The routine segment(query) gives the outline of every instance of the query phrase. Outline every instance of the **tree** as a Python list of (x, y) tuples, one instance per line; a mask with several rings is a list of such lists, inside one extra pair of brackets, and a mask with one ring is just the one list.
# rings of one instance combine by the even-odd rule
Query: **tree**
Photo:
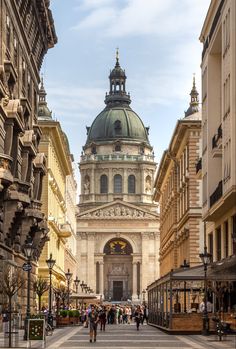
[(60, 302), (62, 302), (63, 306), (63, 310), (65, 307), (65, 300), (66, 300), (68, 296), (68, 292), (66, 287), (63, 284), (59, 284), (58, 287), (53, 287), (54, 292), (56, 300), (57, 308), (57, 314), (58, 316), (60, 306)]
[(13, 296), (17, 293), (20, 288), (24, 285), (25, 281), (23, 276), (23, 272), (21, 268), (15, 266), (8, 263), (4, 267), (2, 273), (2, 281), (0, 285), (0, 290), (3, 294), (7, 296), (8, 300), (9, 325), (9, 348), (11, 348), (12, 342), (11, 323), (12, 301)]
[(48, 285), (48, 281), (45, 279), (41, 277), (38, 277), (36, 281), (35, 281), (33, 285), (35, 293), (37, 294), (39, 303), (38, 304), (38, 310), (40, 313), (41, 309), (41, 299), (43, 294), (47, 291), (49, 287)]

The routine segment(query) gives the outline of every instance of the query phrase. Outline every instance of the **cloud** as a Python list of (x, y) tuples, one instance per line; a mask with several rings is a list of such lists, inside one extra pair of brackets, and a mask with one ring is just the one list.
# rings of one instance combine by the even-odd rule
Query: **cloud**
[(100, 111), (99, 108), (102, 109), (102, 102), (104, 99), (104, 92), (103, 88), (95, 87), (87, 87), (69, 86), (63, 85), (65, 86), (59, 88), (55, 81), (51, 84), (49, 80), (47, 84), (48, 101), (48, 105), (51, 110), (52, 108), (53, 116), (55, 113), (55, 118), (59, 119), (63, 116), (64, 122), (72, 124), (79, 120), (88, 120), (91, 122), (98, 112)]
[(95, 34), (109, 37), (121, 37), (147, 35), (161, 35), (166, 36), (186, 32), (191, 28), (199, 28), (199, 23), (202, 19), (210, 0), (199, 0), (195, 1), (185, 0), (146, 0), (144, 5), (144, 0), (128, 0), (116, 2), (109, 0), (84, 0), (81, 6), (82, 9), (86, 9), (87, 11), (77, 24), (73, 28), (78, 30), (91, 29), (97, 28), (101, 30)]

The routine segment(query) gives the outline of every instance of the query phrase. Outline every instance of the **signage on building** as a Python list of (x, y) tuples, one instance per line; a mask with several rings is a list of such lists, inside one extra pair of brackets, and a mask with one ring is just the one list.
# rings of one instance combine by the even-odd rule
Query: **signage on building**
[(32, 269), (32, 265), (27, 263), (24, 263), (22, 266), (23, 271), (30, 271)]

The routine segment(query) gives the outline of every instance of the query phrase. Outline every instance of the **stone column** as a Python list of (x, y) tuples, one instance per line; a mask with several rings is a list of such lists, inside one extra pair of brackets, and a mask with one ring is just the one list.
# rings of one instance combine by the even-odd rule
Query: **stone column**
[(108, 194), (109, 200), (112, 200), (113, 196), (113, 173), (112, 168), (109, 168), (108, 173)]
[(96, 193), (95, 184), (95, 176), (94, 165), (92, 165), (91, 173), (90, 184), (90, 193), (92, 196), (92, 201), (96, 200), (95, 199), (95, 191)]
[(96, 290), (96, 286), (95, 281), (96, 281), (95, 272), (94, 250), (95, 250), (94, 246), (95, 234), (93, 233), (87, 233), (87, 238), (88, 236), (87, 243), (87, 267), (88, 265), (87, 272), (87, 278), (86, 282), (88, 286), (92, 288), (94, 290)]
[(99, 283), (99, 292), (102, 296), (103, 299), (104, 297), (104, 262), (102, 261), (103, 262), (99, 262), (99, 278), (100, 276)]
[(133, 285), (132, 296), (132, 300), (138, 299), (137, 298), (137, 262), (135, 262), (131, 263), (133, 264)]
[(141, 293), (144, 288), (145, 290), (148, 285), (150, 277), (149, 272), (148, 265), (149, 267), (149, 233), (143, 233), (141, 234), (142, 236), (142, 278), (141, 291), (140, 289)]
[(128, 177), (127, 168), (124, 169), (123, 184), (123, 193), (126, 194), (128, 193)]

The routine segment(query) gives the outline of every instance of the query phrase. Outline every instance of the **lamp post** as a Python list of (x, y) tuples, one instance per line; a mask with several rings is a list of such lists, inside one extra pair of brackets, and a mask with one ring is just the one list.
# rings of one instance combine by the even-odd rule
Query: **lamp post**
[(25, 255), (27, 259), (27, 264), (24, 264), (24, 270), (27, 271), (27, 303), (26, 314), (25, 323), (24, 336), (24, 340), (27, 340), (28, 334), (28, 321), (30, 318), (30, 275), (32, 267), (31, 262), (34, 250), (33, 244), (32, 242), (28, 242), (23, 246), (23, 250)]
[[(78, 278), (78, 277), (77, 275), (74, 281), (74, 282), (76, 289), (76, 294), (78, 294), (78, 288), (80, 281)], [(76, 295), (76, 309), (78, 309), (78, 299)]]
[(46, 260), (47, 265), (49, 269), (49, 302), (48, 322), (48, 323), (51, 327), (53, 327), (53, 323), (52, 308), (52, 270), (56, 262), (56, 260), (52, 259), (52, 252), (50, 255), (50, 258)]
[(69, 268), (66, 274), (65, 272), (65, 275), (67, 280), (67, 284), (68, 300), (68, 309), (69, 311), (70, 301), (70, 282), (73, 275), (70, 271), (70, 270)]
[(201, 258), (204, 268), (204, 301), (203, 320), (203, 327), (202, 334), (205, 335), (209, 335), (209, 321), (207, 307), (207, 268), (211, 261), (211, 254), (207, 252), (207, 248), (205, 244), (204, 249), (204, 253), (202, 253), (198, 256)]
[(146, 291), (144, 290), (142, 291), (143, 299), (143, 303), (145, 303), (145, 299)]

